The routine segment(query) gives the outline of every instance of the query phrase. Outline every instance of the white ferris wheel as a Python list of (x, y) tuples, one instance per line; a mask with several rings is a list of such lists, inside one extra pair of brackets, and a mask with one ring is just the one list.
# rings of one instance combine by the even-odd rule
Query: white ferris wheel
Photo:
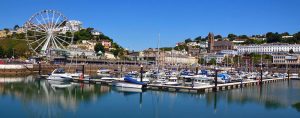
[(47, 55), (51, 53), (51, 50), (64, 50), (68, 48), (73, 42), (73, 35), (74, 31), (72, 30), (72, 26), (68, 24), (68, 20), (67, 19), (64, 15), (57, 11), (51, 10), (44, 10), (35, 14), (26, 22), (24, 27), (25, 29), (27, 42), (30, 49), (38, 55), (43, 55), (43, 56)]

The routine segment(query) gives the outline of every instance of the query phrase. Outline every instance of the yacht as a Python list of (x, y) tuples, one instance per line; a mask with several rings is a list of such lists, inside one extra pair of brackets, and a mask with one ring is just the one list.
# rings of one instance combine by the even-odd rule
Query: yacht
[(179, 81), (178, 83), (178, 78), (176, 76), (172, 76), (169, 78), (168, 79), (164, 84), (167, 85), (174, 85), (172, 86), (180, 85)]
[(71, 75), (73, 79), (78, 79), (89, 80), (90, 78), (90, 76), (86, 74), (84, 74), (83, 78), (82, 76), (82, 72), (83, 74), (82, 70), (78, 69), (76, 69), (75, 73), (71, 73), (70, 75)]
[(200, 87), (210, 85), (211, 81), (207, 79), (201, 78), (196, 77), (197, 78), (194, 78), (193, 86), (194, 88), (197, 87), (195, 88)]
[(130, 77), (126, 77), (125, 76), (124, 81), (117, 81), (117, 80), (112, 82), (112, 85), (116, 87), (127, 88), (135, 88), (140, 89), (146, 86), (146, 84), (142, 82), (140, 82)]
[(296, 73), (292, 73), (291, 75), (290, 73), (290, 79), (296, 80), (300, 80), (299, 76), (300, 75)]
[(100, 69), (98, 70), (97, 71), (97, 75), (101, 77), (110, 77), (111, 76), (110, 72), (112, 71), (108, 69)]
[(68, 81), (72, 81), (73, 79), (71, 75), (64, 72), (66, 71), (62, 68), (57, 68), (59, 69), (55, 69), (47, 79), (49, 80), (58, 81), (64, 82)]

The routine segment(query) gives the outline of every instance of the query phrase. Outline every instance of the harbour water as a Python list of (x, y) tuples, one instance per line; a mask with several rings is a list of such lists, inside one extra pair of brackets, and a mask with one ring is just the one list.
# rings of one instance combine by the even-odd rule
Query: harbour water
[(25, 77), (0, 77), (0, 117), (102, 117), (109, 118), (107, 117), (144, 118), (189, 118), (193, 117), (216, 118), (228, 118), (233, 117), (254, 118), (269, 118), (267, 117), (277, 118), (281, 117), (296, 118), (300, 118), (300, 81), (294, 80), (286, 81), (259, 86), (254, 86), (217, 92), (203, 93), (185, 93), (177, 92), (155, 91), (148, 90), (144, 91), (136, 89), (126, 89), (110, 87), (111, 86), (88, 84), (66, 83), (59, 83), (37, 79), (33, 76)]

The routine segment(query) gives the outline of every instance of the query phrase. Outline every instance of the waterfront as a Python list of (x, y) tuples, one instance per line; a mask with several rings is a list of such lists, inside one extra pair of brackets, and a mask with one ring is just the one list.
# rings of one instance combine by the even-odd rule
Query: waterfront
[(259, 86), (253, 86), (242, 88), (223, 91), (199, 94), (175, 92), (152, 91), (148, 90), (141, 93), (139, 90), (130, 90), (115, 88), (109, 86), (88, 84), (61, 84), (53, 83), (43, 80), (36, 79), (32, 76), (25, 77), (1, 77), (2, 82), (0, 85), (0, 103), (2, 108), (0, 109), (1, 117), (129, 117), (133, 118), (144, 117), (155, 118), (172, 117), (196, 117), (194, 116), (204, 117), (282, 117), (286, 116), (291, 117), (300, 117), (300, 108), (293, 104), (300, 103), (300, 81), (285, 81), (263, 85), (261, 89)]

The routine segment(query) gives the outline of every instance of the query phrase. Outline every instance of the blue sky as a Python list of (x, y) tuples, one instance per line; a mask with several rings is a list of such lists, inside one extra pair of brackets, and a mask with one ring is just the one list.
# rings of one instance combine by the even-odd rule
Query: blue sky
[(85, 27), (93, 27), (113, 38), (118, 43), (127, 48), (138, 50), (150, 47), (156, 47), (159, 32), (161, 39), (160, 46), (173, 46), (178, 42), (188, 38), (194, 38), (198, 36), (206, 36), (210, 31), (216, 34), (227, 35), (228, 33), (252, 35), (253, 34), (262, 34), (270, 31), (275, 32), (286, 32), (294, 33), (300, 31), (300, 0), (1, 0), (0, 9), (0, 28), (12, 27), (16, 24), (21, 25), (28, 20), (30, 16), (39, 11), (46, 9), (58, 10), (70, 19), (74, 19), (82, 21)]

